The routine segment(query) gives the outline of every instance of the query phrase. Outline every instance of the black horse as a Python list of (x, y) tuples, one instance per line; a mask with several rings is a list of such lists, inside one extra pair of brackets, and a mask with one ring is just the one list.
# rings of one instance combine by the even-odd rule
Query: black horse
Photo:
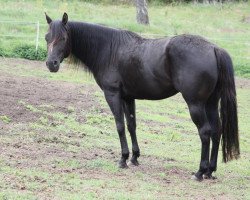
[[(222, 142), (223, 162), (239, 157), (239, 148), (237, 106), (235, 85), (233, 68), (231, 58), (226, 51), (198, 36), (188, 35), (182, 35), (169, 38), (155, 39), (145, 39), (130, 31), (114, 29), (99, 25), (79, 22), (68, 22), (68, 15), (64, 13), (62, 20), (53, 21), (47, 14), (46, 19), (49, 25), (49, 29), (46, 38), (48, 50), (48, 56), (46, 64), (51, 72), (57, 72), (63, 59), (69, 56), (73, 57), (76, 64), (82, 64), (88, 71), (92, 73), (97, 83), (103, 91), (107, 102), (114, 116), (120, 140), (122, 156), (118, 166), (122, 168), (128, 167), (126, 161), (129, 157), (129, 151), (125, 133), (124, 114), (127, 122), (127, 127), (132, 139), (132, 150), (133, 154), (130, 163), (134, 165), (139, 165), (137, 160), (140, 154), (136, 133), (135, 99), (142, 99), (157, 100), (167, 98), (180, 92), (188, 105), (191, 117), (198, 130), (202, 145), (200, 167), (194, 178), (198, 180), (204, 178), (212, 178), (212, 173), (216, 171), (218, 151), (221, 136), (222, 134)], [(210, 138), (212, 142), (211, 158), (210, 156)], [(219, 116), (218, 108), (219, 100), (221, 107)]]

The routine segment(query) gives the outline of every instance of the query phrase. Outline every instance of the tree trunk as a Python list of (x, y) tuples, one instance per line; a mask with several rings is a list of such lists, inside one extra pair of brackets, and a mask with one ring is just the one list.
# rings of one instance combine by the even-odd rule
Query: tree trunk
[(137, 18), (137, 23), (147, 25), (149, 24), (149, 20), (147, 8), (147, 4), (146, 0), (135, 0), (136, 9), (137, 11), (137, 15), (136, 20)]

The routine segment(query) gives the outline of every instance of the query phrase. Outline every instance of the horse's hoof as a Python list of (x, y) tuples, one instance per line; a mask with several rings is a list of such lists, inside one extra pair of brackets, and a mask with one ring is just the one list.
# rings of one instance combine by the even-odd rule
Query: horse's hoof
[(129, 166), (139, 166), (139, 162), (136, 160), (130, 160), (128, 163)]
[(122, 169), (124, 169), (128, 168), (128, 166), (126, 162), (119, 162), (118, 167)]
[(211, 179), (212, 175), (210, 174), (203, 174), (203, 178), (206, 179)]
[(209, 179), (214, 180), (218, 178), (214, 176), (213, 176), (210, 174), (204, 174), (203, 177), (205, 179)]
[(199, 182), (203, 180), (203, 178), (202, 177), (198, 177), (195, 175), (194, 174), (191, 178), (192, 180), (199, 181)]

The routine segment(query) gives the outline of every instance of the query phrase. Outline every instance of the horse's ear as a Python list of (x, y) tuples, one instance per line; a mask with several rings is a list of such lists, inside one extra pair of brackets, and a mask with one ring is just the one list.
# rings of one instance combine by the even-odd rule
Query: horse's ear
[(68, 17), (67, 13), (64, 13), (62, 18), (62, 22), (65, 26), (66, 25), (68, 21)]
[(48, 16), (46, 12), (45, 13), (46, 19), (48, 24), (50, 24), (52, 21), (52, 19)]

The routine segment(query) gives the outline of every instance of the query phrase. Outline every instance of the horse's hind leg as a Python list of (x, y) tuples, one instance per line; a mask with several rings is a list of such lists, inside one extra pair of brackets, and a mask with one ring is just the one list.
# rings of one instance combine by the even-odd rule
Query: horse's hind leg
[(200, 166), (198, 172), (196, 173), (195, 174), (193, 178), (197, 180), (202, 180), (203, 178), (203, 174), (207, 172), (209, 168), (209, 155), (211, 128), (211, 127), (208, 120), (205, 108), (205, 102), (198, 101), (194, 102), (192, 101), (187, 101), (191, 117), (193, 121), (197, 127), (201, 141), (202, 145), (201, 152), (201, 157)]
[(135, 100), (133, 99), (131, 100), (124, 100), (124, 105), (123, 103), (124, 109), (124, 111), (127, 123), (127, 127), (131, 137), (132, 143), (132, 150), (133, 154), (131, 159), (130, 162), (131, 164), (136, 166), (139, 165), (137, 158), (140, 156), (140, 151), (137, 140), (136, 133), (136, 123), (135, 106)]
[(219, 115), (218, 110), (218, 103), (219, 99), (218, 95), (214, 94), (209, 98), (209, 99), (206, 105), (206, 111), (208, 118), (209, 122), (211, 126), (212, 132), (211, 130), (212, 146), (211, 155), (209, 168), (207, 172), (204, 174), (204, 178), (209, 178), (207, 179), (214, 178), (212, 175), (212, 174), (217, 168), (217, 162), (219, 146), (221, 136)]

